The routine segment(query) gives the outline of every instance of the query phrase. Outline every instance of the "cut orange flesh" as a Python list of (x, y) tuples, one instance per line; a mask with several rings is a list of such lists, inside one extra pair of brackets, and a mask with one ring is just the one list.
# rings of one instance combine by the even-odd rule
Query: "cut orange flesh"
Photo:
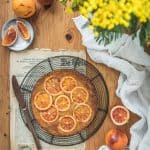
[(39, 110), (47, 110), (52, 104), (52, 97), (45, 92), (39, 92), (35, 95), (34, 99), (34, 103), (35, 107)]
[(43, 121), (47, 123), (51, 123), (56, 121), (57, 120), (59, 115), (58, 111), (56, 107), (52, 105), (47, 111), (41, 112), (40, 111), (40, 115)]
[(76, 120), (74, 119), (75, 118), (69, 115), (65, 115), (67, 116), (64, 116), (59, 119), (59, 123), (58, 127), (61, 131), (66, 132), (70, 132), (74, 130), (76, 126)]
[(3, 39), (2, 40), (2, 45), (5, 46), (11, 46), (16, 42), (17, 38), (17, 32), (15, 27), (14, 26), (10, 26), (6, 32)]
[(86, 104), (80, 104), (76, 106), (73, 113), (75, 118), (77, 119), (75, 120), (78, 120), (80, 122), (87, 122), (91, 117), (92, 111), (90, 106)]
[(84, 103), (88, 100), (89, 96), (89, 95), (86, 89), (82, 87), (76, 87), (72, 90), (71, 94), (71, 98), (73, 102), (77, 103), (81, 104), (79, 103)]
[(110, 113), (111, 117), (111, 118), (114, 124), (120, 126), (118, 125), (123, 125), (127, 123), (129, 119), (130, 116), (129, 111), (124, 107), (119, 105), (114, 107), (113, 107), (111, 111), (111, 115)]
[(60, 85), (60, 79), (56, 77), (50, 77), (46, 79), (44, 85), (46, 91), (51, 95), (55, 96), (59, 94), (60, 94), (61, 90)]
[(61, 95), (57, 97), (55, 101), (55, 105), (59, 111), (67, 111), (70, 107), (70, 100), (68, 96), (64, 95)]
[(60, 85), (62, 90), (67, 93), (70, 93), (73, 89), (74, 88), (77, 86), (77, 82), (74, 78), (70, 76), (65, 76), (67, 77), (62, 78)]
[(30, 33), (27, 27), (24, 22), (20, 21), (16, 21), (17, 26), (21, 36), (24, 40), (29, 40), (30, 38)]

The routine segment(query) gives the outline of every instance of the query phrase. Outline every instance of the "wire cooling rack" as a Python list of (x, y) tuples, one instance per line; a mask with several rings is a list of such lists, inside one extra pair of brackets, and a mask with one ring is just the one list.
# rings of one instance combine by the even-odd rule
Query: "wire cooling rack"
[[(39, 138), (44, 141), (50, 144), (61, 146), (69, 146), (81, 143), (85, 141), (91, 137), (101, 126), (103, 123), (108, 111), (109, 101), (109, 96), (107, 88), (104, 80), (100, 72), (91, 64), (85, 60), (82, 59), (78, 57), (70, 56), (58, 56), (54, 57), (48, 58), (42, 61), (31, 69), (26, 75), (22, 82), (20, 87), (24, 97), (25, 103), (26, 101), (27, 108), (29, 112), (32, 123)], [(36, 121), (33, 116), (30, 103), (31, 92), (32, 92), (34, 86), (39, 79), (44, 75), (58, 69), (72, 69), (81, 73), (88, 77), (91, 81), (95, 87), (96, 89), (98, 100), (98, 110), (95, 117), (88, 127), (87, 127), (79, 133), (74, 135), (65, 137), (61, 137), (49, 134), (49, 133), (40, 127), (40, 126)], [(21, 115), (24, 122), (26, 125), (26, 121), (20, 108)]]

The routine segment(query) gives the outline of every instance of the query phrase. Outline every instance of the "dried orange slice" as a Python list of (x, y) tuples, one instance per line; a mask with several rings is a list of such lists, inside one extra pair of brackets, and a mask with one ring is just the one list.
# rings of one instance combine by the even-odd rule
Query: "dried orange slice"
[(126, 124), (128, 121), (130, 117), (129, 111), (123, 106), (119, 105), (118, 105), (114, 107), (113, 107), (110, 113), (111, 118), (114, 124), (119, 126), (122, 125)]
[(35, 107), (39, 110), (47, 110), (52, 104), (52, 97), (48, 94), (45, 92), (39, 92), (35, 95), (34, 99), (34, 103)]
[(59, 123), (58, 127), (61, 131), (66, 132), (70, 132), (74, 130), (76, 126), (76, 121), (73, 116), (69, 115), (65, 115), (67, 116), (64, 116), (59, 119)]
[(70, 76), (65, 76), (67, 77), (63, 77), (61, 80), (60, 85), (62, 90), (67, 93), (70, 93), (73, 89), (74, 88), (77, 86), (77, 82), (74, 78)]
[(56, 121), (58, 119), (59, 115), (58, 111), (56, 107), (52, 105), (49, 109), (43, 112), (40, 112), (41, 119), (45, 122), (47, 123), (51, 123)]
[(55, 100), (55, 105), (59, 111), (67, 111), (70, 107), (70, 100), (68, 96), (64, 95), (62, 95), (58, 96)]
[(88, 100), (89, 96), (89, 94), (85, 88), (81, 87), (76, 87), (72, 90), (71, 94), (71, 98), (73, 102), (78, 103), (84, 103)]
[(61, 90), (60, 85), (60, 79), (56, 77), (50, 76), (52, 77), (47, 78), (44, 83), (44, 87), (46, 91), (47, 92), (51, 95), (55, 96), (59, 94), (60, 94)]
[(73, 114), (77, 121), (82, 122), (86, 122), (90, 119), (92, 114), (92, 110), (90, 106), (87, 104), (80, 104), (76, 106), (74, 110)]
[(2, 45), (5, 46), (11, 46), (16, 42), (17, 38), (17, 31), (15, 27), (14, 26), (10, 26), (6, 32), (3, 39), (2, 40)]
[(20, 21), (16, 21), (16, 22), (18, 29), (19, 32), (21, 36), (24, 40), (29, 40), (30, 38), (30, 33), (27, 27), (24, 22)]

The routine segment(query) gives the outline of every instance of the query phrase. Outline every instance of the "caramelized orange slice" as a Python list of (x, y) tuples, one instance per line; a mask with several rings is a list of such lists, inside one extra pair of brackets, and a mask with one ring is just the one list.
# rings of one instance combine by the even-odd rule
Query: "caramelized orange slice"
[(14, 26), (10, 26), (6, 32), (3, 39), (2, 40), (2, 45), (5, 46), (11, 46), (16, 42), (17, 38), (17, 31), (15, 27)]
[(82, 87), (76, 87), (72, 90), (71, 94), (71, 98), (73, 102), (78, 103), (84, 103), (88, 100), (89, 96), (89, 95), (86, 89)]
[(47, 110), (52, 104), (52, 97), (48, 94), (45, 92), (39, 92), (35, 95), (34, 99), (34, 103), (35, 107), (39, 110)]
[(67, 77), (63, 77), (61, 80), (60, 85), (62, 90), (67, 93), (70, 93), (73, 89), (74, 88), (77, 86), (77, 82), (74, 78), (70, 76), (65, 76)]
[(92, 111), (91, 107), (87, 104), (80, 104), (76, 106), (74, 110), (73, 114), (77, 121), (82, 122), (87, 122), (91, 117)]
[(25, 23), (21, 21), (16, 21), (17, 26), (20, 34), (23, 39), (25, 40), (29, 40), (30, 38), (30, 33)]
[(55, 122), (58, 118), (59, 114), (57, 108), (56, 107), (52, 105), (47, 111), (41, 112), (40, 113), (41, 118), (44, 122), (49, 123)]
[(59, 123), (58, 128), (59, 129), (64, 132), (70, 132), (74, 130), (76, 126), (76, 120), (74, 119), (75, 118), (70, 115), (65, 115), (67, 116), (64, 116), (59, 119)]
[(59, 111), (67, 111), (70, 107), (70, 100), (68, 96), (64, 95), (62, 95), (58, 96), (55, 100), (55, 105)]
[(59, 94), (60, 94), (61, 90), (60, 85), (60, 79), (56, 77), (50, 76), (52, 77), (47, 78), (44, 83), (44, 87), (46, 91), (47, 92), (51, 95), (55, 96)]

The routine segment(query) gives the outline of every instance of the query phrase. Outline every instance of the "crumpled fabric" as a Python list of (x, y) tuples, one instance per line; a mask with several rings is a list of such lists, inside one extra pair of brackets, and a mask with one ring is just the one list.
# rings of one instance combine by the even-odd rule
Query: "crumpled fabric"
[(87, 51), (92, 60), (98, 63), (102, 63), (106, 65), (119, 71), (120, 75), (118, 81), (118, 86), (116, 90), (116, 95), (120, 98), (122, 102), (129, 110), (138, 115), (141, 119), (134, 124), (130, 129), (131, 137), (129, 148), (131, 150), (150, 150), (150, 56), (146, 53), (144, 51), (143, 47), (140, 46), (140, 42), (138, 36), (133, 40), (132, 37), (124, 33), (123, 36), (107, 45), (102, 44), (98, 44), (95, 39), (93, 33), (89, 28), (87, 24), (88, 24), (88, 20), (83, 16), (79, 16), (73, 19), (74, 23), (80, 32), (82, 36), (82, 41), (83, 45), (87, 47)]

